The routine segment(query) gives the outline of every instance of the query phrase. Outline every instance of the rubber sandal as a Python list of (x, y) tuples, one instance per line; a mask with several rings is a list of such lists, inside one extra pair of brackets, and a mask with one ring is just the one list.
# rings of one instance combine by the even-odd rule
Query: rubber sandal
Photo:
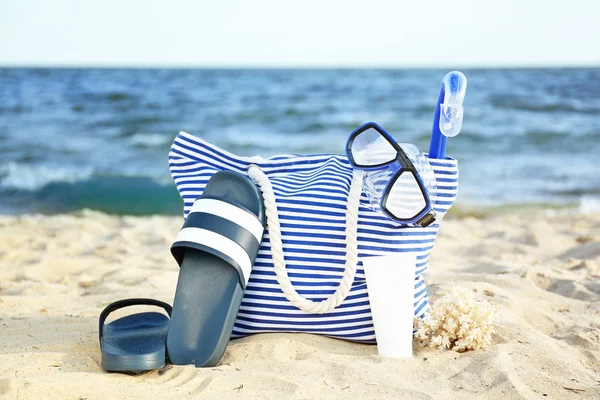
[(193, 364), (198, 367), (213, 367), (220, 361), (230, 338), (246, 285), (264, 233), (265, 221), (264, 209), (261, 192), (251, 180), (242, 174), (230, 171), (221, 171), (211, 177), (202, 195), (195, 201), (191, 211), (171, 248), (171, 252), (180, 266), (179, 275), (167, 340), (167, 351), (170, 362), (177, 365)]
[(166, 365), (166, 340), (169, 324), (169, 317), (161, 313), (155, 312), (146, 312), (129, 315), (113, 321), (105, 325), (106, 318), (114, 311), (126, 307), (140, 305), (149, 305), (163, 308), (170, 317), (172, 309), (170, 305), (159, 300), (140, 298), (133, 298), (114, 302), (106, 307), (99, 316), (99, 339), (102, 358), (101, 362), (102, 368), (108, 371), (129, 372), (139, 372), (160, 369)]

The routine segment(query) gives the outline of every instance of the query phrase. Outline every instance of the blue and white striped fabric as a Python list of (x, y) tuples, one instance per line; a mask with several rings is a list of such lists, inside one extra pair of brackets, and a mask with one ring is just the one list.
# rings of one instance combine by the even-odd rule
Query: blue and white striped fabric
[[(352, 175), (352, 169), (345, 155), (280, 155), (268, 159), (236, 156), (187, 133), (181, 132), (174, 141), (169, 156), (171, 174), (184, 201), (184, 216), (188, 215), (196, 198), (201, 195), (209, 178), (218, 171), (231, 170), (246, 174), (250, 164), (258, 165), (270, 179), (277, 201), (287, 272), (298, 293), (313, 301), (321, 301), (333, 293), (342, 277), (346, 258), (346, 206)], [(232, 335), (234, 338), (262, 332), (302, 332), (320, 334), (353, 341), (373, 343), (375, 339), (364, 273), (360, 260), (351, 291), (343, 303), (332, 311), (322, 314), (309, 314), (290, 304), (280, 289), (275, 276), (270, 244), (270, 234), (266, 230), (248, 282)], [(365, 257), (391, 254), (397, 252), (415, 252), (417, 256), (414, 299), (415, 316), (422, 317), (429, 307), (427, 292), (423, 278), (439, 227), (438, 222), (426, 228), (416, 227), (398, 227), (371, 209), (364, 192), (359, 207), (358, 234), (359, 260)], [(457, 161), (453, 159), (438, 160), (430, 159), (437, 181), (436, 213), (441, 216), (450, 208), (456, 198), (458, 179)]]

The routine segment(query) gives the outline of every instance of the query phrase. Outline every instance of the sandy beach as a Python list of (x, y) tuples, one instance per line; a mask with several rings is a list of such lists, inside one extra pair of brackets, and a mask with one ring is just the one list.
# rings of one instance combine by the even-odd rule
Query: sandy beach
[(600, 399), (600, 214), (583, 215), (566, 211), (540, 211), (507, 213), (482, 218), (464, 217), (444, 220), (426, 277), (434, 308), (436, 299), (456, 286), (469, 288), (496, 307), (498, 316), (493, 343), (487, 349), (463, 353), (417, 348), (412, 359), (398, 360), (378, 358), (376, 347), (304, 334), (263, 334), (232, 341), (219, 366), (208, 369), (173, 366), (136, 376), (103, 372), (101, 368), (96, 317), (109, 302), (128, 297), (152, 297), (172, 303), (178, 269), (167, 248), (182, 224), (179, 217), (119, 217), (86, 211), (70, 215), (0, 216), (0, 398), (24, 399), (241, 398), (247, 399), (280, 398), (368, 398), (445, 399), (475, 398), (496, 399)]

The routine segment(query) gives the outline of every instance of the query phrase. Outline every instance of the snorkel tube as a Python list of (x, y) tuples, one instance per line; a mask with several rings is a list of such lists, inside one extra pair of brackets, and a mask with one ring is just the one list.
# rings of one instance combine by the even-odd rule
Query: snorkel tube
[(430, 158), (441, 159), (445, 158), (446, 147), (447, 143), (447, 137), (454, 137), (461, 131), (463, 118), (463, 103), (466, 91), (467, 83), (465, 75), (458, 71), (452, 71), (445, 75), (435, 111), (430, 146), (428, 155)]

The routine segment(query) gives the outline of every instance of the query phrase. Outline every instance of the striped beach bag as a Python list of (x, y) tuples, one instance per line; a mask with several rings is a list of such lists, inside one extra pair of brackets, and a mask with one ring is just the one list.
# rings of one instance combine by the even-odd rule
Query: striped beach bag
[(214, 173), (224, 170), (236, 171), (249, 176), (258, 184), (263, 193), (267, 218), (267, 227), (247, 285), (232, 335), (235, 338), (263, 332), (306, 332), (359, 342), (374, 343), (375, 337), (362, 261), (365, 257), (388, 255), (399, 252), (415, 252), (417, 260), (414, 288), (414, 314), (421, 318), (429, 308), (426, 286), (423, 277), (439, 228), (439, 221), (456, 199), (458, 176), (457, 161), (449, 158), (442, 160), (430, 159), (437, 181), (437, 192), (434, 209), (439, 219), (427, 228), (416, 226), (399, 226), (371, 209), (367, 197), (362, 191), (362, 173), (352, 169), (345, 155), (328, 154), (310, 155), (280, 155), (269, 158), (236, 156), (186, 132), (181, 132), (173, 142), (169, 155), (169, 164), (172, 176), (184, 203), (184, 218), (188, 215), (195, 199), (201, 195), (208, 181)]

